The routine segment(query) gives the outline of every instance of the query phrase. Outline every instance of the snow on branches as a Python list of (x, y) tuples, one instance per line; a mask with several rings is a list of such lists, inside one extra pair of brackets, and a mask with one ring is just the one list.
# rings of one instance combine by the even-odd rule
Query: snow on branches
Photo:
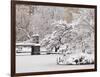
[(68, 39), (64, 36), (66, 35), (70, 35), (68, 34), (71, 33), (72, 27), (73, 26), (69, 25), (64, 21), (60, 20), (61, 21), (57, 21), (52, 24), (53, 26), (54, 24), (54, 32), (53, 30), (52, 34), (49, 35), (44, 38), (41, 43), (42, 46), (46, 46), (46, 48), (51, 50), (51, 52), (54, 48), (56, 53), (57, 51), (58, 53), (58, 51), (60, 47), (60, 46), (64, 44), (63, 40)]

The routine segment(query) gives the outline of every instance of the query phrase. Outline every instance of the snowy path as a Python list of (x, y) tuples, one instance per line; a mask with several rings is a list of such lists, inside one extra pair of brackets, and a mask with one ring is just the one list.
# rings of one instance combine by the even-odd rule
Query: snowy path
[(35, 55), (31, 56), (16, 56), (16, 73), (32, 72), (36, 72), (51, 71), (56, 71), (56, 70), (58, 71), (61, 70), (59, 71), (64, 70), (68, 70), (81, 69), (81, 68), (84, 69), (89, 69), (94, 68), (94, 65), (57, 65), (56, 62), (57, 55)]

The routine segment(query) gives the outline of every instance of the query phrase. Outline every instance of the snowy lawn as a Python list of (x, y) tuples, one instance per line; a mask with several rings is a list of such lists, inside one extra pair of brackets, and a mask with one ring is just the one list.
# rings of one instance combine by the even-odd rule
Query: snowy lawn
[(76, 69), (74, 70), (83, 69), (93, 69), (94, 67), (93, 63), (92, 65), (57, 65), (56, 61), (57, 57), (58, 56), (54, 54), (52, 55), (38, 55), (28, 56), (30, 55), (26, 56), (16, 56), (16, 73), (20, 73), (31, 72), (36, 72), (51, 71), (55, 71), (68, 70), (72, 70)]

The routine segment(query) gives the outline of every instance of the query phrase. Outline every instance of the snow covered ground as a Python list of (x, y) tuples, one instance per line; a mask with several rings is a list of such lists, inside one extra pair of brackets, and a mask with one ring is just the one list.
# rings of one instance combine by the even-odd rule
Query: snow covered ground
[(31, 55), (23, 56), (16, 56), (16, 73), (20, 73), (31, 72), (36, 72), (51, 71), (56, 71), (67, 70), (71, 70), (86, 69), (93, 69), (94, 67), (94, 65), (93, 64), (89, 65), (58, 65), (56, 64), (56, 60), (58, 55), (52, 54), (54, 55), (50, 54), (52, 55), (37, 55), (29, 56)]

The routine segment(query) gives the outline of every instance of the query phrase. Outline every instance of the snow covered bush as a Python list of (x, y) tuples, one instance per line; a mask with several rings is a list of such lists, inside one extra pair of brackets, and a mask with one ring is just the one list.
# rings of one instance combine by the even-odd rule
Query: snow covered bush
[(65, 64), (70, 65), (68, 64), (72, 65), (76, 65), (74, 64), (78, 65), (81, 64), (79, 65), (84, 64), (93, 64), (94, 62), (94, 58), (93, 54), (89, 54), (81, 53), (80, 55), (78, 54), (69, 54), (71, 55), (68, 54), (64, 55), (60, 55), (57, 59), (57, 64)]
[(85, 54), (84, 58), (82, 62), (84, 64), (93, 64), (94, 62), (94, 54)]

